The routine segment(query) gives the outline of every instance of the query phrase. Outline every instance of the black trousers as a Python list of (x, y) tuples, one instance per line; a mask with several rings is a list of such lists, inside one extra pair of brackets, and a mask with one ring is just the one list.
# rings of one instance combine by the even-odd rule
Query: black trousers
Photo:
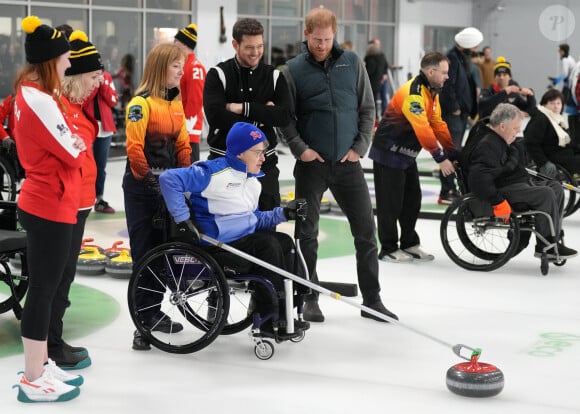
[(315, 283), (319, 282), (316, 270), (319, 228), (320, 206), (322, 198), (324, 192), (329, 189), (348, 220), (355, 244), (358, 281), (364, 303), (371, 303), (379, 299), (380, 286), (378, 276), (378, 252), (375, 233), (375, 225), (371, 202), (368, 188), (360, 162), (333, 162), (329, 161), (322, 163), (317, 161), (305, 162), (298, 160), (294, 166), (295, 188), (296, 198), (305, 198), (308, 203), (308, 218), (297, 227), (296, 238), (300, 239), (301, 247), (311, 280)]
[[(298, 273), (294, 265), (295, 259), (294, 255), (295, 249), (293, 241), (291, 237), (284, 233), (267, 230), (262, 230), (248, 235), (232, 242), (228, 243), (228, 245), (275, 266), (295, 274)], [(256, 303), (256, 309), (262, 314), (271, 312), (278, 308), (278, 303), (273, 303), (269, 292), (261, 283), (256, 283), (256, 292), (254, 296)], [(284, 286), (283, 282), (284, 278), (276, 272), (252, 263), (249, 272), (254, 274), (264, 276), (271, 281), (277, 293), (279, 298), (283, 299)], [(212, 246), (205, 248), (210, 254), (219, 250), (218, 247)], [(246, 259), (239, 258), (240, 262)]]
[(21, 335), (26, 338), (41, 341), (47, 340), (52, 308), (54, 299), (60, 289), (66, 264), (70, 254), (73, 229), (74, 225), (46, 220), (18, 209), (18, 215), (20, 223), (27, 233), (27, 262), (29, 274), (29, 285), (21, 320)]
[[(415, 228), (420, 211), (422, 196), (418, 171), (416, 163), (404, 170), (392, 168), (373, 162), (373, 168), (375, 189), (378, 236), (382, 251), (389, 253), (393, 252), (400, 248), (405, 249), (421, 243)], [(399, 239), (398, 225), (401, 231), (400, 244)]]
[[(126, 219), (130, 242), (131, 256), (135, 267), (148, 251), (166, 241), (167, 225), (165, 205), (161, 195), (148, 188), (141, 182), (136, 180), (131, 173), (125, 173), (123, 180), (124, 202)], [(146, 307), (150, 309), (147, 316), (152, 317), (160, 308), (160, 304), (163, 298), (163, 294), (155, 292), (161, 291), (156, 284), (156, 280), (150, 279), (151, 285), (145, 285), (151, 289), (147, 294), (140, 297), (140, 306)]]
[(91, 209), (86, 209), (78, 211), (77, 218), (77, 223), (73, 226), (71, 244), (68, 257), (62, 277), (55, 296), (52, 303), (48, 336), (48, 348), (57, 348), (63, 345), (62, 335), (63, 331), (63, 318), (67, 308), (70, 306), (69, 294), (71, 286), (75, 276), (80, 248), (84, 232), (86, 220), (90, 213)]

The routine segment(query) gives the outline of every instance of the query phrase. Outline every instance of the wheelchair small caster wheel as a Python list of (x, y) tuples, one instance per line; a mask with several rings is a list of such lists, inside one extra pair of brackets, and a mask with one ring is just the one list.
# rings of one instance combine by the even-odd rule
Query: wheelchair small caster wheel
[(306, 334), (305, 331), (300, 331), (297, 335), (291, 338), (290, 337), (290, 341), (294, 343), (298, 343), (302, 341), (305, 337)]
[(546, 257), (542, 257), (541, 261), (541, 265), (540, 270), (541, 268), (541, 274), (545, 276), (546, 275), (548, 274), (549, 265), (549, 261)]
[(564, 266), (565, 265), (567, 260), (565, 259), (561, 259), (563, 260), (555, 261), (554, 260), (554, 265), (560, 267), (560, 266)]
[(257, 358), (261, 360), (267, 360), (271, 358), (274, 354), (274, 346), (271, 342), (266, 340), (261, 341), (255, 345), (254, 352)]

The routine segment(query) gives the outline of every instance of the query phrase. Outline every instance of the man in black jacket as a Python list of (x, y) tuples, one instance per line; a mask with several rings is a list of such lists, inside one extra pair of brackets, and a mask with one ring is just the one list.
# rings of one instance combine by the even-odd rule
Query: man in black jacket
[(532, 116), (536, 110), (536, 100), (533, 91), (529, 88), (521, 88), (518, 83), (512, 79), (511, 68), (511, 64), (502, 56), (498, 56), (497, 62), (494, 66), (494, 82), (490, 87), (482, 89), (479, 97), (478, 106), (479, 118), (489, 117), (496, 106), (501, 103), (511, 103), (521, 110), (526, 112)]
[[(523, 116), (521, 111), (512, 104), (502, 103), (497, 106), (491, 114), (488, 126), (490, 131), (480, 139), (469, 156), (469, 170), (468, 181), (470, 189), (479, 198), (490, 203), (493, 208), (494, 215), (508, 221), (514, 204), (525, 204), (529, 209), (545, 212), (550, 216), (554, 231), (553, 235), (549, 219), (543, 214), (535, 214), (535, 229), (550, 245), (537, 241), (535, 249), (535, 256), (540, 258), (545, 248), (549, 258), (569, 259), (577, 255), (577, 251), (563, 245), (560, 239), (564, 197), (561, 185), (556, 181), (535, 182), (531, 180), (523, 165), (525, 153), (521, 140), (516, 143), (516, 135), (520, 132)], [(557, 248), (557, 255), (554, 249), (554, 244)]]
[(237, 122), (249, 122), (258, 127), (266, 134), (269, 145), (265, 160), (261, 168), (265, 175), (260, 179), (262, 187), (259, 203), (260, 210), (267, 211), (280, 205), (278, 158), (276, 152), (277, 138), (275, 128), (286, 126), (290, 120), (288, 89), (284, 76), (272, 66), (262, 62), (264, 47), (263, 35), (264, 29), (259, 21), (246, 17), (234, 23), (232, 44), (236, 53), (234, 57), (210, 69), (207, 74), (204, 89), (203, 104), (209, 127), (208, 142), (210, 146), (209, 159), (225, 156), (226, 137), (231, 127)]
[[(467, 27), (455, 35), (455, 47), (450, 50), (447, 55), (449, 62), (449, 77), (442, 89), (440, 96), (440, 101), (443, 119), (447, 124), (457, 150), (461, 150), (468, 117), (474, 118), (477, 114), (477, 98), (476, 85), (472, 73), (473, 65), (471, 58), (477, 47), (483, 40), (483, 35), (477, 28)], [(454, 175), (443, 178), (440, 174), (442, 184), (439, 201), (440, 204), (449, 204), (458, 196), (453, 179)]]

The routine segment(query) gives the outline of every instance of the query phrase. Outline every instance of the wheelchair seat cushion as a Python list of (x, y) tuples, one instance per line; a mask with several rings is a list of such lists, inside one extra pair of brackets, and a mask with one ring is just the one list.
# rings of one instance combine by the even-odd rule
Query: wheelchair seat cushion
[(25, 249), (26, 245), (26, 233), (18, 231), (4, 230), (0, 230), (0, 253), (4, 253), (20, 251)]
[(249, 273), (253, 265), (252, 263), (232, 253), (225, 251), (221, 249), (216, 249), (211, 251), (212, 256), (216, 261), (222, 268), (226, 268), (232, 269), (238, 273)]

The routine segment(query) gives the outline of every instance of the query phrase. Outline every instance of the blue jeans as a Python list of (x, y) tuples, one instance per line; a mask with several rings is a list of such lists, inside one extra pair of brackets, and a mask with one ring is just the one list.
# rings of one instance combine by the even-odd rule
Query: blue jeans
[(106, 172), (105, 170), (109, 154), (110, 145), (112, 140), (112, 135), (107, 137), (97, 137), (93, 144), (93, 151), (95, 162), (96, 162), (97, 172), (96, 184), (95, 185), (97, 199), (103, 196), (106, 176)]

